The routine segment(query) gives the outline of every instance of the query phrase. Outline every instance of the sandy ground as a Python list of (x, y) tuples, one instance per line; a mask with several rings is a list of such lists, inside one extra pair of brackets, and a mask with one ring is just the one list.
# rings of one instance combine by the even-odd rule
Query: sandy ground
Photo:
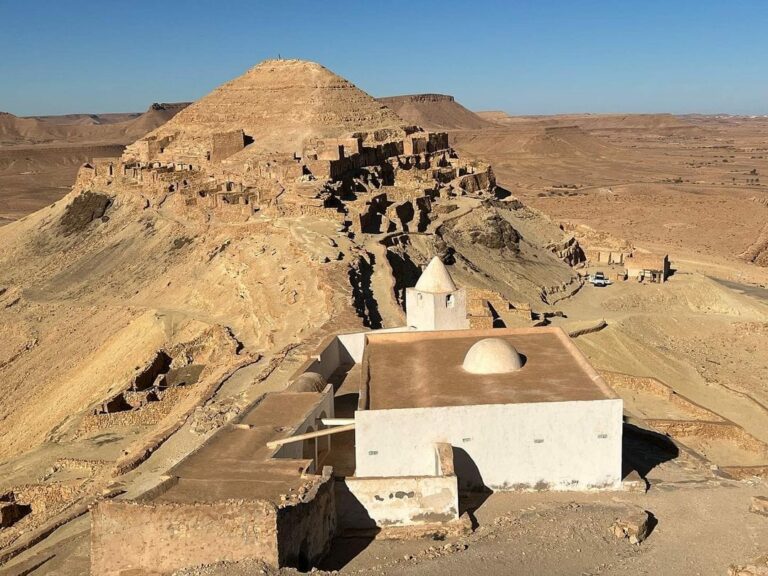
[[(647, 493), (626, 493), (611, 495), (564, 493), (494, 494), (476, 512), (478, 527), (471, 535), (443, 540), (373, 540), (358, 538), (339, 539), (322, 569), (347, 574), (367, 574), (460, 575), (469, 573), (508, 574), (528, 573), (561, 575), (684, 574), (707, 576), (724, 575), (731, 564), (745, 564), (765, 551), (768, 540), (768, 524), (763, 517), (747, 512), (751, 496), (765, 492), (764, 488), (734, 483), (705, 482), (694, 485), (660, 487)], [(0, 571), (4, 575), (18, 574), (88, 575), (88, 524), (84, 519), (70, 525), (49, 539), (49, 549), (42, 548), (37, 555), (20, 559)], [(611, 523), (637, 508), (651, 512), (658, 523), (646, 541), (638, 546), (617, 538), (610, 531)], [(240, 576), (275, 572), (265, 567), (246, 563), (186, 571), (187, 574)], [(295, 574), (293, 570), (281, 570), (279, 574)]]
[(700, 263), (702, 267), (720, 266), (721, 275), (751, 277), (751, 273), (735, 264), (735, 270), (725, 270), (758, 239), (768, 216), (768, 181), (760, 182), (760, 174), (768, 171), (768, 123), (763, 119), (737, 118), (718, 120), (708, 117), (640, 117), (634, 122), (623, 121), (627, 117), (562, 116), (518, 118), (494, 129), (452, 132), (454, 144), (462, 153), (480, 156), (491, 162), (501, 184), (525, 202), (560, 221), (586, 224), (645, 248), (667, 251), (673, 260)]
[[(101, 492), (112, 482), (101, 473), (157, 429), (178, 418), (215, 384), (212, 394), (150, 458), (118, 480), (127, 498), (152, 487), (167, 469), (195, 449), (226, 420), (264, 392), (281, 388), (312, 346), (328, 332), (362, 325), (352, 306), (349, 265), (361, 258), (374, 262), (369, 282), (385, 326), (399, 323), (403, 317), (391, 289), (435, 248), (428, 237), (415, 238), (396, 272), (376, 237), (352, 242), (329, 222), (307, 218), (220, 225), (179, 218), (170, 207), (145, 212), (140, 202), (122, 198), (84, 232), (63, 235), (59, 224), (69, 199), (34, 214), (28, 213), (66, 194), (67, 176), (81, 159), (80, 143), (62, 154), (35, 146), (24, 153), (18, 143), (0, 150), (0, 218), (22, 220), (0, 229), (0, 317), (5, 333), (0, 348), (0, 419), (0, 474), (4, 486), (53, 485), (52, 493), (39, 496), (51, 512)], [(656, 379), (761, 441), (768, 442), (768, 307), (765, 290), (768, 270), (737, 257), (756, 242), (768, 214), (765, 185), (757, 181), (768, 166), (768, 121), (741, 119), (573, 116), (517, 119), (495, 114), (492, 126), (451, 133), (458, 150), (492, 161), (502, 186), (543, 213), (526, 209), (500, 215), (463, 206), (465, 217), (444, 233), (459, 255), (454, 270), (458, 283), (496, 290), (510, 298), (527, 298), (537, 311), (562, 314), (551, 321), (567, 329), (605, 320), (607, 327), (575, 340), (598, 369)], [(747, 511), (751, 495), (768, 494), (764, 480), (722, 480), (717, 467), (768, 464), (759, 453), (729, 440), (692, 438), (688, 443), (709, 461), (683, 450), (673, 458), (657, 458), (646, 474), (650, 491), (607, 494), (493, 494), (476, 511), (477, 531), (454, 542), (340, 539), (324, 568), (368, 574), (556, 573), (560, 574), (724, 574), (728, 566), (768, 552), (768, 521)], [(545, 213), (558, 222), (582, 223), (644, 248), (669, 251), (676, 272), (665, 286), (619, 283), (601, 290), (574, 282), (576, 272), (542, 249), (556, 236)], [(142, 413), (137, 418), (94, 424), (93, 407), (133, 378), (160, 348), (190, 349), (207, 365), (203, 384), (176, 406)], [(0, 574), (88, 574), (88, 514), (69, 522), (0, 569)], [(659, 521), (649, 539), (639, 547), (614, 538), (608, 527), (629, 504), (651, 511)], [(631, 397), (629, 419), (686, 416), (654, 397)], [(492, 225), (501, 238), (509, 225), (520, 234), (517, 246), (493, 250), (466, 239)], [(203, 569), (200, 574), (259, 574), (259, 567), (238, 566)], [(30, 517), (13, 533), (0, 533), (3, 547), (37, 526)], [(565, 286), (542, 301), (540, 285)], [(439, 121), (451, 122), (450, 106), (441, 100)]]

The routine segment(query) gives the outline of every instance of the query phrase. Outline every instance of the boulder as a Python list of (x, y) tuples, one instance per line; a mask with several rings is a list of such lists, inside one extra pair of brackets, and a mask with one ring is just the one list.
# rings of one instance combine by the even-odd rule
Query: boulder
[(627, 538), (633, 544), (639, 544), (644, 541), (651, 531), (652, 523), (652, 514), (643, 510), (638, 510), (629, 512), (620, 518), (617, 518), (611, 527), (612, 531), (617, 538)]
[(750, 512), (751, 512), (765, 516), (768, 516), (768, 497), (764, 496), (755, 496), (751, 498)]
[(746, 565), (731, 565), (727, 572), (728, 576), (768, 576), (768, 555), (765, 555)]

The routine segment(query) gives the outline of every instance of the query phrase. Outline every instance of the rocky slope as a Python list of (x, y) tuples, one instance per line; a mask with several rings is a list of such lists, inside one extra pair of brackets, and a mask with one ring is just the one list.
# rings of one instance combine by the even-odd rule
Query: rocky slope
[[(572, 265), (579, 262), (578, 244), (543, 215), (510, 198), (497, 200), (492, 169), (462, 164), (463, 176), (447, 182), (439, 180), (458, 159), (448, 147), (436, 152), (374, 160), (381, 165), (352, 169), (339, 181), (354, 186), (354, 194), (330, 189), (329, 204), (315, 203), (308, 212), (292, 211), (279, 202), (257, 207), (227, 203), (229, 181), (222, 183), (222, 205), (190, 205), (182, 190), (170, 190), (163, 178), (209, 181), (205, 172), (144, 166), (144, 181), (123, 175), (117, 158), (110, 173), (105, 163), (84, 166), (73, 190), (56, 203), (0, 228), (0, 322), (4, 334), (0, 348), (0, 493), (45, 493), (57, 507), (38, 505), (16, 530), (0, 531), (0, 550), (16, 541), (23, 533), (51, 521), (53, 515), (100, 492), (151, 454), (184, 423), (201, 417), (194, 429), (210, 433), (257, 397), (257, 382), (288, 369), (329, 333), (402, 324), (401, 292), (415, 283), (421, 265), (438, 253), (451, 265), (459, 283), (471, 289), (488, 290), (543, 309), (581, 287)], [(373, 155), (378, 137), (388, 138), (392, 149), (405, 121), (361, 91), (315, 63), (273, 60), (260, 66), (183, 111), (156, 131), (175, 133), (177, 142), (189, 142), (219, 127), (241, 126), (263, 145), (298, 151), (310, 140), (357, 133), (374, 142), (361, 153)], [(352, 225), (372, 205), (381, 205), (383, 228), (370, 233)], [(295, 187), (296, 202), (305, 202), (306, 188), (323, 184), (299, 172), (293, 176), (281, 174), (283, 184)], [(393, 208), (406, 206), (412, 197), (421, 210), (418, 224)], [(203, 442), (193, 434), (178, 443)], [(287, 162), (296, 163), (293, 153), (286, 153)], [(221, 162), (205, 169), (221, 170)]]

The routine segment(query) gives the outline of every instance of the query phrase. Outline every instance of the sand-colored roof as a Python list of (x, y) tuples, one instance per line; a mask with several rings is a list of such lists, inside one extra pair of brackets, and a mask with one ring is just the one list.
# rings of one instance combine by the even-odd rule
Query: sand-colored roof
[(625, 267), (629, 268), (662, 269), (664, 260), (669, 257), (665, 254), (646, 252), (635, 252), (632, 257), (625, 259)]
[(301, 460), (271, 458), (274, 451), (266, 446), (267, 441), (291, 435), (295, 426), (303, 422), (322, 398), (322, 394), (314, 392), (281, 392), (267, 395), (263, 400), (245, 414), (239, 423), (245, 427), (228, 427), (218, 432), (201, 448), (172, 469), (169, 475), (178, 477), (178, 482), (157, 497), (156, 501), (181, 503), (235, 499), (265, 499), (279, 503), (281, 495), (302, 485), (301, 468), (305, 463)]
[(421, 275), (415, 286), (416, 289), (422, 292), (437, 293), (447, 293), (456, 291), (457, 288), (444, 264), (436, 255), (430, 262)]
[[(361, 385), (368, 399), (368, 409), (391, 409), (471, 405), (600, 400), (617, 397), (560, 328), (544, 327), (538, 328), (471, 330), (369, 334), (362, 370), (363, 378)], [(491, 337), (506, 341), (523, 356), (523, 366), (518, 370), (506, 373), (472, 374), (465, 371), (462, 365), (468, 351), (478, 342)]]

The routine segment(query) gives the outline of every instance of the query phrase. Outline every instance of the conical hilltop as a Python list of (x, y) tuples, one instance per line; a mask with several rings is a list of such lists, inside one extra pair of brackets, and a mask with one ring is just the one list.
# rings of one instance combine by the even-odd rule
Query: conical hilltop
[(257, 65), (241, 76), (222, 85), (200, 100), (190, 106), (171, 121), (148, 135), (149, 140), (171, 136), (175, 137), (174, 147), (183, 148), (185, 142), (221, 132), (242, 130), (255, 149), (267, 152), (293, 152), (302, 148), (303, 143), (313, 138), (340, 138), (359, 132), (387, 131), (393, 136), (402, 136), (402, 125), (406, 123), (391, 110), (349, 82), (317, 63), (299, 60), (267, 60)]
[[(178, 113), (172, 120), (127, 148), (121, 158), (101, 159), (82, 169), (78, 181), (83, 190), (104, 186), (125, 190), (136, 186), (166, 208), (179, 212), (205, 212), (218, 218), (246, 220), (255, 216), (317, 215), (318, 211), (355, 231), (379, 232), (428, 226), (431, 201), (441, 194), (494, 193), (495, 179), (490, 165), (479, 161), (464, 162), (450, 147), (447, 132), (425, 132), (419, 126), (408, 125), (387, 107), (319, 64), (296, 60), (271, 60), (260, 64)], [(380, 194), (386, 190), (387, 201)]]

